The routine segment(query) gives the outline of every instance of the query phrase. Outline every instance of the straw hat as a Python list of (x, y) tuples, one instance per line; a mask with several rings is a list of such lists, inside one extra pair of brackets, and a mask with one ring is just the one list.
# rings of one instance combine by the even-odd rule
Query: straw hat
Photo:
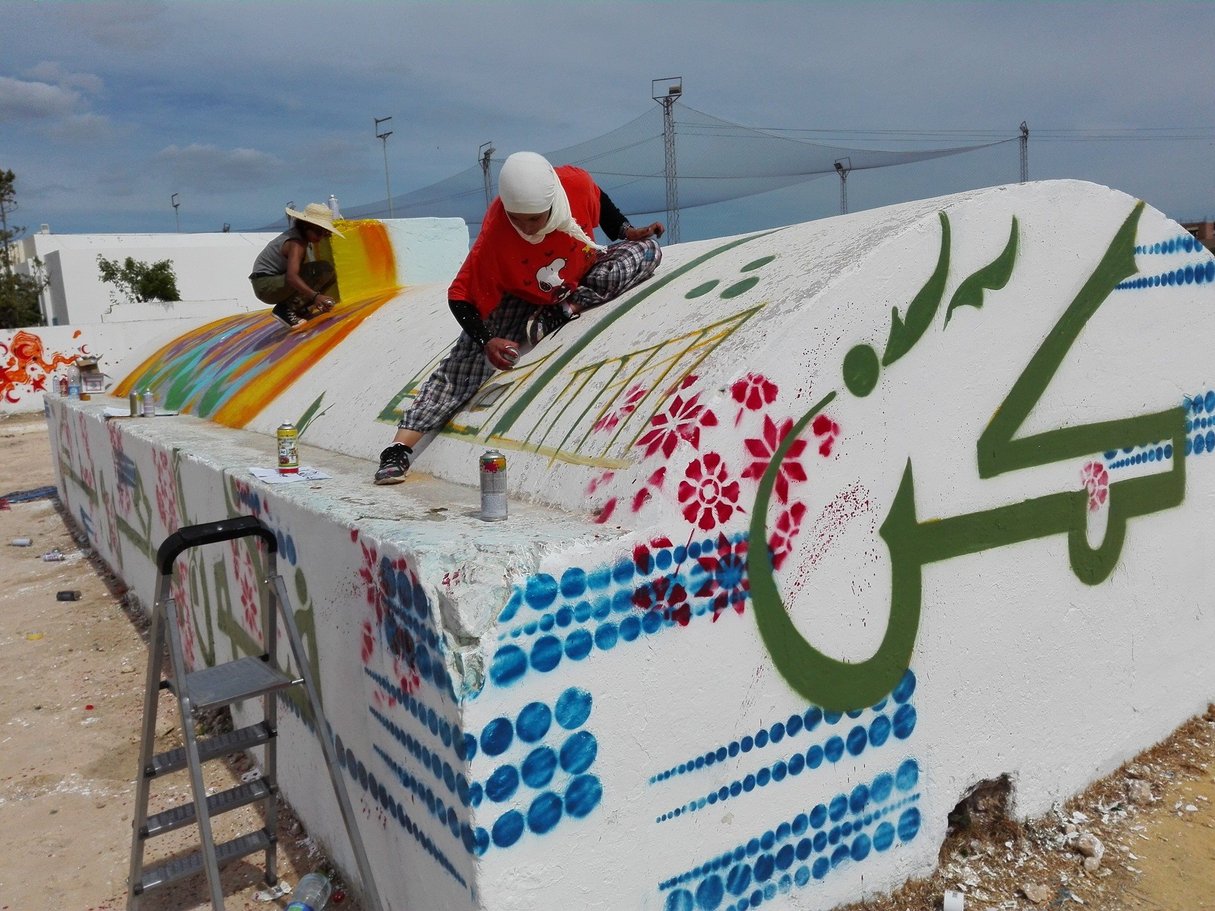
[(328, 206), (320, 203), (309, 203), (301, 212), (289, 207), (285, 207), (286, 214), (294, 219), (305, 221), (318, 226), (331, 233), (343, 238), (343, 234), (334, 227), (332, 219), (332, 214)]

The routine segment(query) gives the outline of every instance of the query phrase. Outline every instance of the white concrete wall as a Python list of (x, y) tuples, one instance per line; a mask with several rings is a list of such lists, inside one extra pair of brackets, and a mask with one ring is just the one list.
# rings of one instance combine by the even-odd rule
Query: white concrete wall
[[(671, 247), (653, 280), (546, 340), (493, 380), (423, 453), (405, 485), (376, 489), (369, 479), (399, 411), (455, 334), (440, 284), (344, 305), (324, 327), (258, 341), (257, 324), (189, 335), (149, 358), (126, 383), (158, 382), (171, 404), (244, 431), (184, 418), (102, 421), (99, 403), (50, 402), (63, 498), (104, 556), (143, 597), (150, 598), (154, 547), (179, 524), (258, 514), (280, 534), (287, 578), (312, 629), (327, 707), (344, 750), (382, 892), (392, 908), (828, 909), (931, 870), (952, 808), (976, 782), (1010, 775), (1017, 814), (1039, 814), (1165, 735), (1215, 695), (1209, 599), (1215, 396), (1203, 316), (1215, 302), (1215, 259), (1162, 214), (1113, 189), (1064, 181), (993, 188), (740, 237)], [(185, 558), (178, 591), (190, 597), (194, 660), (220, 659), (244, 647), (262, 555), (239, 545)], [(341, 829), (299, 725), (286, 724), (287, 794), (313, 831), (343, 854)], [(286, 418), (305, 426), (305, 462), (329, 469), (334, 480), (278, 487), (252, 480), (247, 466), (271, 464), (273, 427)], [(477, 521), (476, 457), (493, 444), (510, 460), (511, 520)]]

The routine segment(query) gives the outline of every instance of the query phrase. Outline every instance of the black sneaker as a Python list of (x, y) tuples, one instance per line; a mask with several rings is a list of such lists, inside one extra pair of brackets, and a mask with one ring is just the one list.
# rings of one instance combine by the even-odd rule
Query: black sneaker
[(299, 325), (305, 321), (294, 309), (290, 301), (283, 301), (273, 307), (272, 311), (272, 315), (289, 328), (293, 328)]
[(569, 322), (577, 318), (578, 314), (572, 312), (566, 304), (539, 306), (527, 325), (527, 338), (530, 345), (535, 346), (541, 339), (555, 334), (561, 328)]
[(413, 452), (410, 447), (402, 443), (393, 443), (381, 453), (380, 466), (375, 475), (374, 483), (378, 485), (384, 485), (400, 483), (404, 481), (411, 463), (410, 458)]

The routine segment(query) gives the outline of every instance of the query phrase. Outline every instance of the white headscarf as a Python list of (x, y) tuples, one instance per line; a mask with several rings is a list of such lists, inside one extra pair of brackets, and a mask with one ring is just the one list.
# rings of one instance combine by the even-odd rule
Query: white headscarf
[(530, 214), (550, 212), (549, 219), (538, 233), (529, 235), (520, 230), (511, 222), (512, 227), (530, 244), (539, 244), (549, 232), (560, 231), (596, 249), (602, 249), (573, 218), (566, 193), (551, 164), (539, 154), (532, 152), (518, 152), (509, 156), (504, 163), (499, 176), (499, 196), (507, 213)]

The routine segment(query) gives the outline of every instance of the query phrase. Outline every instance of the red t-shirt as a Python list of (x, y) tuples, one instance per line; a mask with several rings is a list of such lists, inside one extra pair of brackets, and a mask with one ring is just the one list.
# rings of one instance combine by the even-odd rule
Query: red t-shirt
[[(538, 244), (528, 243), (510, 223), (500, 199), (496, 198), (487, 213), (477, 239), (449, 289), (449, 299), (467, 301), (473, 304), (484, 319), (497, 307), (506, 293), (539, 305), (553, 304), (553, 290), (566, 282), (577, 283), (597, 259), (594, 249), (562, 232), (553, 231)], [(592, 237), (600, 216), (600, 190), (586, 171), (571, 165), (554, 168), (568, 198), (572, 215), (588, 237)]]

